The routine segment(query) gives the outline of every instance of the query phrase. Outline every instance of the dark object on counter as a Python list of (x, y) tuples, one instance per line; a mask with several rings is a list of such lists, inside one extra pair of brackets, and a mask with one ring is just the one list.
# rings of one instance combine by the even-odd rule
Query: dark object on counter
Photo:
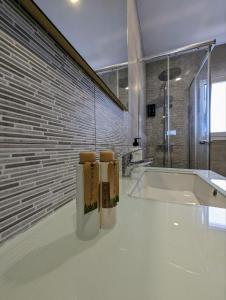
[(140, 138), (134, 138), (133, 146), (135, 147), (139, 146), (139, 142)]

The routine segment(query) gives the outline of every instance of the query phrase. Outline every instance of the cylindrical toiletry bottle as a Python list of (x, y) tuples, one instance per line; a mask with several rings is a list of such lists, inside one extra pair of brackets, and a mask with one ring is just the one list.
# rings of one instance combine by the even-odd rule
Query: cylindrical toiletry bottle
[(77, 186), (76, 209), (77, 233), (78, 237), (84, 240), (94, 238), (98, 233), (100, 229), (100, 210), (99, 212), (100, 204), (99, 202), (100, 198), (100, 191), (99, 193), (100, 185), (100, 171), (99, 164), (96, 160), (96, 152), (80, 152), (80, 161), (77, 167)]
[(100, 190), (101, 194), (100, 199), (101, 199), (100, 203), (101, 221), (101, 228), (105, 229), (109, 229), (113, 227), (116, 223), (116, 206), (119, 200), (119, 165), (118, 161), (114, 157), (114, 153), (110, 151), (104, 151), (100, 153), (100, 174), (101, 188)]

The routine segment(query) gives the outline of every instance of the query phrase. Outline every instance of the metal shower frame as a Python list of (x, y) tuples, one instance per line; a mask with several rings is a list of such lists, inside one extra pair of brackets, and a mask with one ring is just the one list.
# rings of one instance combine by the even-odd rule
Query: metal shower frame
[[(208, 133), (209, 131), (208, 138), (207, 142), (209, 146), (211, 140), (210, 133), (210, 118), (211, 96), (211, 53), (216, 43), (216, 39), (213, 39), (199, 43), (195, 43), (169, 51), (158, 54), (159, 55), (148, 56), (141, 59), (140, 60), (141, 63), (146, 63), (159, 60), (166, 58), (167, 60), (167, 78), (168, 76), (167, 85), (167, 128), (168, 133), (167, 136), (167, 157), (168, 155), (167, 163), (167, 167), (170, 168), (171, 166), (171, 156), (170, 133), (170, 122), (171, 118), (170, 113), (170, 79), (169, 81), (170, 75), (170, 58), (177, 55), (182, 54), (189, 53), (189, 52), (203, 49), (207, 48), (208, 50), (207, 54), (204, 59), (197, 73), (196, 73), (192, 82), (196, 79), (208, 59), (208, 74), (207, 78), (208, 86), (207, 100), (209, 105), (208, 110)], [(123, 63), (112, 65), (96, 70), (97, 73), (103, 73), (117, 70), (122, 69), (128, 67), (128, 62), (123, 62)], [(210, 167), (210, 147), (208, 147), (207, 168), (208, 170)], [(195, 149), (195, 155), (197, 160), (197, 149)], [(189, 155), (189, 166), (190, 164), (190, 153)]]

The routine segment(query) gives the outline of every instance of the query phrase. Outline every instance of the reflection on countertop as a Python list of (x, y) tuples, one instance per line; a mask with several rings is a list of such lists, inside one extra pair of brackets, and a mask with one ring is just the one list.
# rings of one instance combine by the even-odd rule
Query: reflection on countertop
[(1, 299), (8, 300), (45, 300), (49, 299), (60, 300), (85, 300), (89, 299), (98, 300), (145, 300), (149, 299), (160, 300), (166, 299), (173, 300), (226, 300), (226, 210), (219, 208), (195, 206), (133, 198), (128, 195), (137, 178), (122, 178), (121, 185), (121, 193), (116, 226), (111, 230), (103, 230), (95, 239), (88, 241), (81, 241), (76, 237), (75, 218), (75, 201), (71, 202), (26, 232), (5, 243), (0, 248), (0, 283)]

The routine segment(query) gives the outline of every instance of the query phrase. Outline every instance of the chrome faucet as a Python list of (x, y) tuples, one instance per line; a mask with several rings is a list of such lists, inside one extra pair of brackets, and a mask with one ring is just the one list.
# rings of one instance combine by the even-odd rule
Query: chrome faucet
[(139, 167), (137, 166), (145, 161), (143, 160), (133, 162), (132, 160), (133, 158), (133, 153), (134, 153), (140, 150), (140, 149), (129, 152), (123, 155), (122, 156), (122, 175), (123, 177), (127, 177), (131, 176), (131, 174), (134, 168)]

